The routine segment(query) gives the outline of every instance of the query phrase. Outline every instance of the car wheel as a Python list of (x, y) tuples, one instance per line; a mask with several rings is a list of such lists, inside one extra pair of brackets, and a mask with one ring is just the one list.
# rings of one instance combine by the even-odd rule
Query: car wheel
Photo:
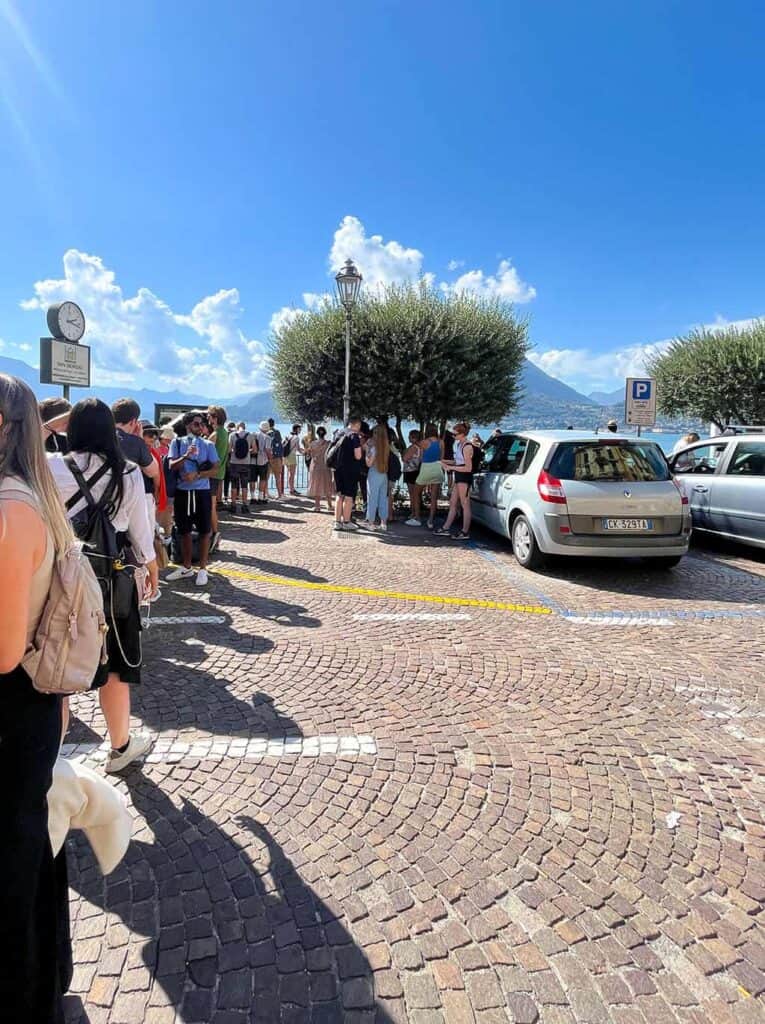
[(545, 563), (544, 555), (540, 551), (531, 525), (525, 515), (520, 514), (514, 521), (512, 527), (512, 543), (514, 555), (519, 564), (525, 568), (532, 569), (538, 569), (543, 567)]
[(649, 568), (660, 570), (669, 570), (677, 566), (681, 560), (682, 556), (665, 556), (661, 557), (655, 557), (644, 559), (644, 561)]

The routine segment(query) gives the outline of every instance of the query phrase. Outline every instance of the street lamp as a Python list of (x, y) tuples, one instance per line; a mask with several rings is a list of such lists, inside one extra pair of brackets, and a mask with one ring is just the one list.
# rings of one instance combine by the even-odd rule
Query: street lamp
[(362, 276), (351, 260), (347, 259), (344, 266), (337, 274), (335, 278), (338, 297), (345, 310), (346, 322), (345, 349), (345, 378), (343, 402), (343, 423), (347, 423), (350, 411), (350, 343), (352, 310), (357, 300), (362, 280)]

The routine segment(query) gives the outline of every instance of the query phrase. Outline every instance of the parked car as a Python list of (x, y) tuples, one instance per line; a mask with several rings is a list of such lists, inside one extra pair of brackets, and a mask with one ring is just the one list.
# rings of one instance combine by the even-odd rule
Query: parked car
[(474, 519), (511, 540), (516, 560), (526, 568), (540, 568), (549, 555), (622, 558), (643, 557), (655, 568), (674, 567), (688, 550), (691, 522), (687, 498), (671, 474), (667, 460), (658, 444), (648, 439), (580, 432), (534, 430), (500, 435), (486, 443), (471, 493)]
[(733, 436), (725, 436), (699, 441), (672, 456), (669, 461), (673, 472), (689, 498), (694, 530), (717, 535), (765, 549), (765, 433), (741, 433)]

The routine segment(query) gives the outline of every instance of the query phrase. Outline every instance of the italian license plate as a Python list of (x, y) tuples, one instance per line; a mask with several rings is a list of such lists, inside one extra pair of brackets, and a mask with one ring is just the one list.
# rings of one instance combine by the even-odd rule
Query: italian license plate
[(609, 518), (602, 520), (602, 527), (604, 530), (625, 531), (648, 531), (653, 530), (653, 520), (649, 519), (617, 519)]

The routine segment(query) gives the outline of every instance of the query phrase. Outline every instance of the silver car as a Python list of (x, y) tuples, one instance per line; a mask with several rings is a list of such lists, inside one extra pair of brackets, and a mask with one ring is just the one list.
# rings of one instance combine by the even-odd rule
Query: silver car
[(700, 441), (670, 457), (670, 465), (676, 477), (681, 483), (690, 501), (694, 529), (718, 535), (765, 549), (765, 433), (748, 433)]
[(672, 476), (666, 459), (658, 443), (645, 439), (589, 432), (533, 430), (504, 434), (487, 442), (471, 491), (473, 515), (477, 521), (510, 539), (518, 562), (527, 568), (540, 568), (548, 555), (625, 558), (638, 556), (648, 559), (655, 568), (672, 568), (688, 550), (691, 524), (688, 500)]

